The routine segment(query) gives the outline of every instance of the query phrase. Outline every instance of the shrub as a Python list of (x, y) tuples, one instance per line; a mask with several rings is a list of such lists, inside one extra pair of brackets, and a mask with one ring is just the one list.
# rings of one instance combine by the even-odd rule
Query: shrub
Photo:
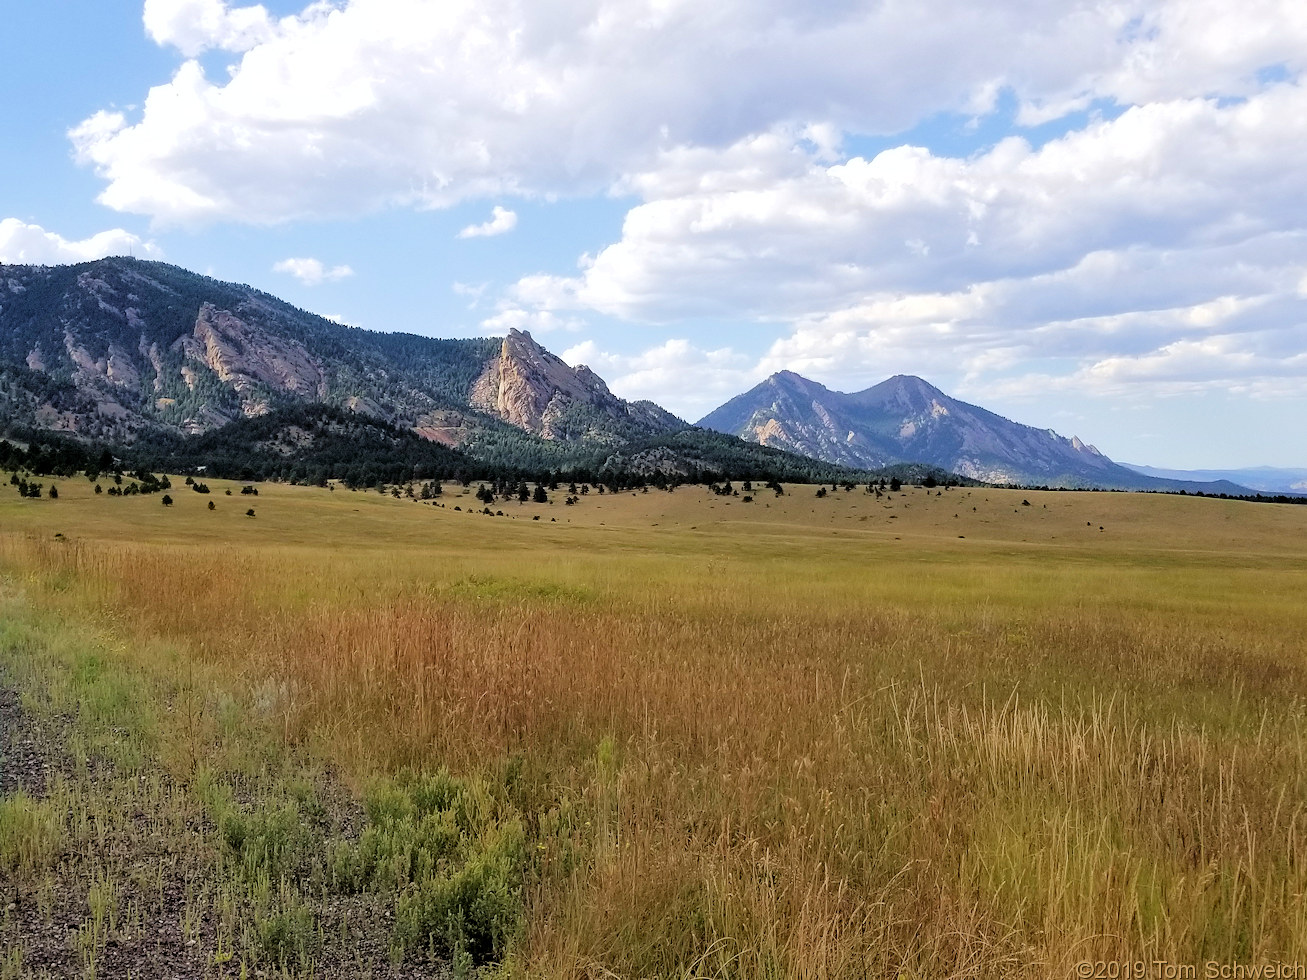
[(458, 871), (424, 880), (417, 888), (402, 895), (397, 904), (395, 934), (400, 943), (410, 948), (433, 944), (454, 957), (470, 956), (474, 963), (481, 964), (501, 959), (519, 929), (522, 916), (521, 889), (525, 850), (524, 833), (520, 822), (514, 821), (501, 827), (496, 836)]
[(270, 879), (294, 872), (304, 863), (311, 838), (296, 802), (292, 800), (274, 802), (249, 810), (243, 810), (236, 802), (232, 789), (224, 783), (215, 781), (206, 770), (197, 776), (196, 785), (198, 793), (222, 843), (252, 882), (264, 876)]
[(371, 787), (365, 795), (364, 806), (369, 821), (356, 844), (344, 844), (333, 850), (329, 863), (333, 886), (349, 891), (400, 887), (428, 880), (445, 870), (447, 865), (465, 848), (470, 835), (480, 831), (481, 815), (469, 799), (464, 784), (443, 770), (431, 775), (413, 778), (403, 784), (384, 783)]
[(281, 963), (297, 958), (302, 959), (315, 943), (313, 911), (306, 905), (299, 903), (288, 903), (286, 907), (271, 911), (257, 919), (255, 925), (255, 937), (258, 950), (268, 959)]

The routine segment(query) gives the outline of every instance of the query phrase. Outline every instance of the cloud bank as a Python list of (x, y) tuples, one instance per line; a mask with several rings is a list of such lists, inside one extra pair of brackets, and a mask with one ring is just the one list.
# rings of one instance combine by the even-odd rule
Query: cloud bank
[[(785, 368), (856, 386), (872, 365), (976, 379), (1035, 360), (1055, 358), (1079, 367), (1069, 377), (1085, 389), (1114, 394), (1131, 380), (1152, 383), (1191, 367), (1195, 384), (1245, 389), (1251, 376), (1267, 375), (1266, 391), (1279, 389), (1283, 370), (1266, 371), (1277, 357), (1299, 370), (1307, 347), (1307, 310), (1301, 276), (1307, 265), (1307, 171), (1288, 163), (1307, 142), (1307, 88), (1280, 82), (1245, 100), (1187, 99), (1136, 107), (1035, 148), (1015, 136), (970, 159), (946, 158), (909, 145), (828, 165), (790, 133), (770, 133), (723, 149), (671, 150), (652, 171), (627, 180), (646, 201), (628, 213), (620, 240), (585, 260), (578, 276), (525, 276), (512, 291), (525, 308), (591, 310), (629, 320), (673, 324), (687, 318), (737, 316), (792, 325), (754, 370), (758, 376)], [(1211, 351), (1199, 373), (1195, 350)]]
[[(151, 90), (138, 113), (100, 112), (72, 131), (77, 154), (105, 178), (104, 204), (166, 221), (231, 220), (269, 222), (310, 215), (352, 213), (393, 205), (439, 206), (498, 193), (589, 193), (648, 166), (660, 153), (677, 146), (724, 147), (784, 124), (826, 133), (833, 150), (842, 133), (893, 134), (939, 112), (986, 114), (1003, 90), (1014, 93), (1026, 122), (1054, 118), (1103, 98), (1124, 104), (1254, 92), (1267, 65), (1292, 74), (1307, 66), (1307, 15), (1297, 0), (1252, 0), (1235, 6), (1219, 0), (1066, 0), (1061, 2), (930, 0), (907, 5), (851, 0), (815, 5), (790, 0), (580, 0), (448, 0), (355, 0), (312, 3), (296, 16), (275, 20), (260, 6), (236, 6), (217, 0), (148, 0), (144, 20), (149, 36), (186, 57), (172, 80)], [(209, 48), (240, 55), (227, 77), (210, 79), (195, 56)]]

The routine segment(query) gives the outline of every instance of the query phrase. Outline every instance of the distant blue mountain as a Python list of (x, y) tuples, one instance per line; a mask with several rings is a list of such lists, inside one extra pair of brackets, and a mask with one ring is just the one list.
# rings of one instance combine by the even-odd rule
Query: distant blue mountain
[(1167, 479), (1197, 481), (1228, 480), (1262, 493), (1281, 494), (1307, 494), (1307, 469), (1289, 468), (1280, 468), (1265, 466), (1237, 469), (1219, 469), (1185, 470), (1160, 468), (1130, 463), (1122, 463), (1122, 465), (1144, 475)]
[(856, 394), (836, 392), (787, 370), (774, 375), (705, 416), (698, 425), (770, 446), (850, 466), (873, 468), (904, 462), (924, 463), (987, 482), (1016, 484), (1144, 490), (1167, 490), (1244, 495), (1251, 491), (1225, 478), (1206, 482), (1151, 476), (1120, 465), (1077, 438), (1013, 422), (977, 406), (958, 401), (918, 377), (896, 376)]

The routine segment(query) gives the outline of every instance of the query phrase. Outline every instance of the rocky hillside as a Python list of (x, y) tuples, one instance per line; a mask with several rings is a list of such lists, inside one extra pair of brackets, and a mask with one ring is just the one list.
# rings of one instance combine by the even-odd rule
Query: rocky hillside
[(897, 376), (852, 395), (834, 391), (791, 372), (780, 372), (710, 413), (697, 424), (771, 446), (850, 466), (873, 468), (904, 461), (922, 462), (986, 482), (1077, 487), (1099, 487), (1129, 489), (1201, 489), (1205, 492), (1247, 493), (1233, 483), (1195, 483), (1151, 478), (1119, 465), (1079, 439), (1013, 422), (982, 408), (953, 399), (918, 377)]
[(142, 431), (200, 434), (289, 405), (317, 403), (359, 412), (453, 447), (502, 436), (504, 423), (523, 433), (551, 440), (617, 447), (632, 439), (683, 428), (686, 424), (651, 403), (629, 403), (611, 394), (602, 380), (584, 367), (572, 368), (516, 330), (505, 339), (440, 340), (412, 335), (379, 333), (343, 326), (303, 311), (250, 287), (220, 282), (161, 263), (111, 258), (70, 267), (0, 266), (0, 420), (121, 444), (131, 443)]

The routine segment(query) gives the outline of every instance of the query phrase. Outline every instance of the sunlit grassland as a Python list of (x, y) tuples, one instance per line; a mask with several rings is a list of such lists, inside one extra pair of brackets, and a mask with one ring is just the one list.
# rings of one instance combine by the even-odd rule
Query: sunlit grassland
[(147, 701), (190, 691), (187, 712), (159, 710), (138, 750), (181, 781), (241, 779), (267, 762), (264, 742), (223, 734), (235, 713), (279, 745), (340, 773), (360, 795), (379, 778), (448, 768), (491, 800), (478, 829), (492, 845), (509, 825), (522, 827), (521, 907), (505, 968), (528, 975), (643, 977), (1066, 976), (1078, 960), (1242, 961), (1307, 958), (1307, 701), (1307, 508), (1151, 495), (916, 489), (879, 499), (859, 491), (816, 499), (810, 486), (724, 499), (700, 489), (584, 497), (577, 506), (498, 503), (504, 518), (466, 513), (479, 503), (450, 486), (438, 506), (369, 493), (261, 485), (258, 498), (174, 490), (171, 509), (154, 497), (96, 498), (83, 480), (62, 482), (57, 502), (0, 495), (0, 567), (25, 615), (86, 630)]

